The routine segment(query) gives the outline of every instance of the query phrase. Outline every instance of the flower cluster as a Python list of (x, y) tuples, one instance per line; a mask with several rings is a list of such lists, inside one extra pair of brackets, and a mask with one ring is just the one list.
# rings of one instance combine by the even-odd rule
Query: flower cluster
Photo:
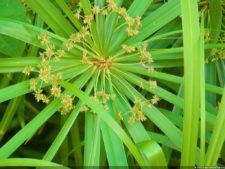
[(69, 5), (67, 5), (70, 10), (73, 10), (74, 9), (74, 5), (75, 7), (78, 2), (77, 0), (72, 0), (67, 4)]
[[(224, 60), (225, 58), (225, 48), (220, 48), (216, 49), (218, 48), (213, 48), (210, 53), (207, 57), (206, 59), (206, 63), (210, 62), (208, 61), (215, 62), (219, 60)], [(223, 33), (220, 37), (218, 41), (221, 41), (223, 44), (225, 41), (225, 33)], [(206, 34), (205, 37), (207, 34), (207, 38), (205, 38), (206, 43), (207, 42), (210, 40), (210, 36), (208, 32), (204, 33)]]
[(129, 122), (132, 124), (136, 122), (137, 121), (144, 121), (146, 120), (146, 116), (144, 115), (143, 110), (145, 106), (148, 108), (152, 108), (153, 103), (154, 104), (157, 104), (160, 99), (158, 96), (154, 95), (152, 99), (150, 99), (151, 104), (150, 102), (149, 104), (149, 101), (143, 101), (141, 98), (137, 97), (134, 99), (134, 104), (132, 108), (130, 110), (131, 115), (129, 119)]
[[(65, 114), (71, 111), (71, 110), (73, 106), (71, 97), (66, 95), (61, 95), (62, 91), (59, 82), (62, 78), (62, 74), (60, 73), (53, 73), (52, 71), (52, 67), (50, 63), (52, 63), (60, 61), (60, 58), (65, 56), (65, 51), (62, 49), (56, 49), (55, 45), (51, 43), (51, 37), (44, 33), (41, 33), (38, 37), (38, 38), (45, 49), (43, 52), (40, 52), (41, 62), (36, 68), (29, 66), (25, 67), (23, 73), (28, 76), (30, 76), (33, 70), (37, 70), (38, 74), (38, 78), (31, 78), (30, 81), (30, 90), (34, 92), (35, 98), (38, 102), (42, 101), (44, 103), (48, 104), (51, 98), (57, 98), (61, 97), (61, 101), (62, 105), (61, 110), (61, 114)], [(43, 91), (44, 84), (48, 84), (49, 82), (51, 85), (48, 93), (47, 89)], [(45, 94), (50, 93), (50, 95)]]
[(137, 47), (127, 45), (123, 44), (121, 47), (123, 48), (125, 52), (129, 54), (138, 51), (139, 59), (140, 57), (140, 62), (139, 62), (142, 67), (143, 65), (143, 67), (148, 69), (148, 71), (152, 72), (155, 70), (151, 67), (146, 66), (149, 65), (154, 62), (154, 61), (150, 53), (147, 49), (148, 45), (145, 41), (141, 46)]
[(94, 101), (98, 104), (102, 104), (104, 109), (107, 110), (109, 109), (107, 105), (107, 100), (108, 102), (111, 98), (112, 102), (115, 98), (115, 94), (108, 94), (104, 91), (101, 91), (99, 92), (95, 95), (92, 97)]
[(130, 17), (128, 13), (127, 12), (126, 8), (120, 7), (118, 7), (115, 0), (108, 0), (108, 6), (101, 9), (99, 6), (93, 6), (92, 9), (92, 14), (87, 15), (83, 17), (82, 16), (81, 14), (82, 10), (80, 7), (75, 14), (75, 17), (78, 19), (82, 18), (83, 19), (83, 23), (88, 25), (84, 26), (84, 27), (89, 28), (91, 24), (94, 19), (94, 15), (96, 15), (100, 13), (104, 16), (106, 16), (111, 12), (117, 13), (120, 17), (120, 18), (124, 20), (127, 25), (127, 32), (129, 36), (134, 36), (138, 34), (139, 32), (139, 30), (142, 26), (141, 21), (141, 17), (138, 16), (134, 18)]
[[(67, 92), (63, 92), (59, 82), (62, 78), (62, 74), (56, 72), (53, 66), (55, 62), (60, 62), (61, 58), (68, 54), (68, 56), (73, 53), (72, 49), (81, 51), (80, 56), (76, 56), (78, 60), (79, 64), (88, 65), (88, 67), (92, 66), (95, 70), (99, 69), (99, 81), (101, 85), (93, 89), (91, 93), (93, 99), (97, 104), (101, 104), (105, 110), (109, 110), (108, 104), (110, 100), (114, 102), (115, 96), (113, 89), (110, 94), (106, 92), (105, 82), (113, 83), (109, 81), (110, 77), (111, 69), (116, 61), (116, 57), (133, 55), (137, 56), (135, 59), (135, 64), (137, 67), (141, 67), (145, 69), (149, 72), (153, 72), (155, 71), (151, 64), (153, 63), (153, 59), (148, 49), (148, 43), (146, 42), (140, 43), (139, 47), (125, 44), (121, 44), (122, 55), (106, 56), (105, 52), (95, 44), (93, 30), (93, 26), (98, 15), (100, 14), (105, 17), (111, 13), (116, 13), (118, 17), (117, 23), (120, 24), (114, 29), (116, 30), (121, 27), (125, 27), (124, 31), (127, 31), (128, 37), (135, 36), (139, 33), (139, 30), (142, 26), (140, 16), (132, 17), (130, 16), (125, 8), (117, 6), (116, 0), (108, 0), (106, 6), (102, 8), (98, 6), (91, 6), (91, 13), (87, 14), (82, 10), (81, 5), (75, 10), (74, 16), (82, 25), (79, 31), (72, 33), (67, 40), (65, 40), (60, 48), (54, 45), (50, 36), (46, 33), (42, 33), (37, 37), (41, 44), (45, 50), (41, 51), (40, 54), (41, 61), (39, 65), (35, 67), (29, 66), (25, 67), (23, 73), (28, 76), (31, 76), (37, 72), (39, 77), (30, 79), (30, 90), (34, 92), (35, 98), (38, 102), (49, 103), (50, 100), (60, 98), (62, 107), (61, 105), (60, 111), (62, 115), (69, 113), (74, 107), (74, 99), (71, 95), (65, 94)], [(137, 121), (144, 121), (146, 118), (143, 112), (143, 107), (146, 106), (150, 108), (153, 104), (157, 104), (160, 99), (155, 95), (148, 101), (143, 101), (139, 98), (135, 98), (131, 105), (132, 108), (127, 113), (129, 116), (129, 120), (132, 124)], [(146, 81), (142, 80), (139, 85), (141, 89), (152, 88), (157, 88), (157, 82), (153, 80)], [(89, 109), (85, 104), (80, 111), (87, 112)], [(123, 120), (124, 113), (119, 112), (118, 116), (120, 120)], [(97, 80), (96, 86), (99, 84)], [(44, 87), (48, 85), (51, 87)]]
[(225, 58), (225, 49), (217, 49), (215, 48), (211, 50), (210, 57), (208, 58), (211, 62), (215, 62), (219, 60), (224, 60)]
[(131, 111), (132, 115), (129, 120), (129, 122), (133, 124), (134, 123), (137, 121), (145, 121), (146, 119), (145, 115), (144, 114), (141, 109), (140, 109), (135, 105), (131, 108), (130, 113)]
[(123, 18), (128, 26), (127, 29), (128, 36), (134, 36), (138, 34), (140, 32), (138, 31), (142, 26), (141, 21), (141, 17), (138, 16), (134, 18), (130, 17), (126, 10), (126, 8), (117, 7), (115, 0), (108, 0), (108, 6), (109, 10), (110, 10), (116, 13), (122, 18)]
[(124, 44), (121, 46), (127, 53), (131, 53), (136, 51), (136, 48), (132, 46), (129, 46)]
[(62, 107), (61, 108), (61, 114), (64, 115), (65, 115), (72, 110), (73, 106), (73, 98), (67, 95), (62, 95), (61, 100)]
[[(150, 72), (154, 72), (155, 71), (154, 68), (153, 68), (147, 65), (151, 65), (154, 61), (150, 53), (147, 49), (148, 45), (145, 41), (141, 46), (137, 47), (126, 45), (124, 44), (121, 46), (124, 51), (129, 54), (133, 53), (137, 53), (140, 59), (140, 63), (139, 61), (140, 66), (144, 67), (145, 68)], [(153, 104), (157, 104), (158, 103), (160, 99), (158, 96), (155, 95), (151, 98), (153, 99), (150, 99), (151, 104), (150, 104), (148, 104), (140, 99), (141, 98), (136, 98), (134, 102), (134, 105), (130, 111), (132, 114), (129, 121), (131, 122), (129, 123), (133, 123), (137, 121), (144, 121), (146, 118), (142, 112), (142, 108), (147, 104), (148, 108), (149, 106), (150, 108), (152, 103)], [(151, 80), (148, 82), (150, 88), (155, 88), (157, 87), (157, 83), (155, 80)], [(145, 89), (146, 82), (142, 81), (141, 81), (139, 86), (140, 86), (141, 89)], [(119, 116), (120, 119), (123, 119), (121, 113)], [(137, 105), (141, 105), (139, 109)]]

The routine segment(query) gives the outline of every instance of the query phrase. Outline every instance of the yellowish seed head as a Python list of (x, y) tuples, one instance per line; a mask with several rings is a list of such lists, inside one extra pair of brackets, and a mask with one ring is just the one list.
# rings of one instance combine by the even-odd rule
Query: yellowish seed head
[(57, 85), (53, 85), (51, 89), (51, 95), (57, 98), (58, 97), (60, 97), (61, 93), (61, 87)]
[(95, 15), (100, 13), (100, 8), (98, 6), (94, 6), (92, 9), (92, 11)]
[(28, 76), (29, 76), (33, 69), (31, 66), (26, 66), (23, 71), (23, 73)]

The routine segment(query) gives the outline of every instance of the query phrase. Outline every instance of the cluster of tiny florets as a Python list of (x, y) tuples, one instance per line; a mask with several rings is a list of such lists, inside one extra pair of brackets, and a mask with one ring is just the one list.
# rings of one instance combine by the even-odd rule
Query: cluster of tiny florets
[[(153, 68), (149, 66), (148, 65), (152, 64), (154, 61), (150, 53), (147, 49), (148, 45), (145, 41), (141, 46), (137, 47), (126, 45), (124, 44), (121, 46), (124, 51), (129, 54), (133, 53), (137, 53), (140, 59), (140, 63), (139, 61), (140, 66), (141, 66), (148, 70), (148, 72), (153, 72), (155, 71), (154, 68)], [(136, 98), (134, 102), (134, 106), (131, 108), (130, 113), (131, 111), (131, 116), (129, 122), (132, 123), (136, 122), (137, 121), (144, 121), (146, 118), (142, 112), (142, 108), (146, 105), (150, 108), (152, 103), (153, 104), (157, 104), (160, 100), (160, 98), (156, 95), (154, 95), (150, 100), (151, 104), (148, 104), (140, 99), (141, 98)], [(145, 89), (145, 85), (148, 85), (151, 89), (157, 87), (157, 83), (155, 80), (151, 80), (147, 82), (143, 81), (140, 82), (139, 86), (141, 89)], [(118, 115), (121, 121), (123, 118), (121, 113)], [(138, 104), (140, 107), (140, 108), (137, 106)]]
[(210, 57), (207, 58), (206, 62), (211, 61), (211, 62), (215, 62), (219, 60), (224, 60), (225, 58), (225, 49), (222, 48), (220, 49), (213, 48), (215, 49), (212, 49), (210, 53)]
[[(142, 122), (146, 120), (147, 119), (146, 116), (145, 116), (143, 111), (144, 107), (151, 108), (152, 108), (152, 105), (157, 104), (160, 99), (158, 96), (154, 95), (150, 101), (146, 100), (142, 100), (141, 98), (137, 97), (135, 97), (133, 103), (134, 101), (134, 105), (131, 108), (129, 112), (126, 114), (124, 115), (129, 115), (129, 123), (133, 124), (134, 123), (138, 121), (141, 121)], [(124, 118), (121, 112), (118, 112), (118, 118), (121, 120), (125, 119)]]
[(128, 25), (127, 30), (128, 35), (130, 36), (134, 36), (138, 34), (139, 32), (139, 30), (142, 26), (141, 22), (141, 18), (140, 16), (136, 16), (135, 18), (129, 16), (129, 15), (126, 10), (126, 8), (124, 8), (118, 7), (115, 0), (108, 0), (108, 9), (116, 13), (122, 18), (124, 19), (126, 24)]
[[(70, 96), (64, 95), (62, 97), (62, 90), (60, 84), (59, 86), (59, 82), (62, 78), (62, 74), (60, 73), (53, 73), (51, 64), (50, 63), (58, 62), (61, 58), (65, 56), (65, 51), (62, 49), (56, 49), (55, 45), (51, 43), (51, 37), (44, 33), (42, 33), (38, 36), (38, 40), (40, 40), (41, 45), (46, 49), (40, 53), (40, 56), (41, 60), (40, 64), (35, 67), (28, 66), (24, 68), (24, 69), (23, 73), (28, 76), (30, 76), (32, 71), (36, 70), (38, 74), (38, 78), (31, 78), (30, 81), (30, 90), (34, 92), (35, 100), (36, 98), (37, 102), (42, 102), (48, 104), (51, 98), (55, 99), (60, 97), (62, 106), (61, 107), (61, 114), (65, 114), (71, 111), (72, 107), (72, 102), (70, 98)], [(51, 85), (48, 92), (48, 89), (44, 90), (43, 91), (44, 84), (48, 84), (49, 82)], [(47, 93), (50, 93), (50, 95), (47, 95)]]
[(143, 65), (143, 67), (148, 69), (148, 71), (153, 72), (154, 70), (155, 69), (146, 65), (149, 65), (154, 62), (154, 61), (150, 53), (147, 49), (148, 44), (145, 41), (141, 46), (137, 47), (127, 45), (123, 44), (121, 47), (123, 48), (125, 52), (129, 54), (131, 53), (135, 53), (137, 50), (140, 60), (140, 62), (139, 62), (142, 67)]
[(62, 107), (61, 108), (61, 114), (64, 115), (65, 115), (72, 110), (73, 106), (73, 98), (70, 96), (66, 95), (62, 95), (61, 100)]
[(94, 101), (98, 104), (102, 104), (104, 109), (107, 110), (110, 108), (107, 106), (107, 102), (111, 99), (113, 102), (116, 96), (115, 94), (108, 94), (104, 91), (101, 91), (97, 93), (92, 97)]
[(142, 100), (141, 98), (137, 97), (136, 96), (134, 100), (134, 104), (133, 106), (130, 110), (129, 112), (130, 114), (129, 122), (132, 124), (138, 121), (141, 121), (142, 122), (146, 120), (147, 119), (143, 112), (144, 107), (146, 106), (148, 108), (152, 108), (152, 105), (157, 104), (159, 102), (160, 98), (158, 96), (154, 95), (150, 101), (146, 100)]
[(87, 25), (83, 27), (89, 28), (91, 24), (94, 19), (94, 15), (97, 15), (101, 13), (104, 16), (106, 16), (111, 12), (117, 13), (119, 16), (119, 18), (124, 19), (124, 20), (127, 25), (127, 29), (128, 36), (134, 36), (138, 34), (139, 32), (139, 30), (142, 26), (141, 21), (141, 17), (139, 16), (134, 17), (136, 18), (131, 17), (127, 12), (126, 8), (120, 7), (118, 7), (115, 0), (108, 0), (107, 3), (108, 3), (106, 7), (102, 8), (101, 8), (98, 6), (92, 6), (92, 13), (88, 15), (82, 16), (82, 10), (80, 7), (75, 14), (74, 14), (77, 19), (81, 19), (82, 17), (84, 25), (86, 24)]
[(129, 120), (129, 122), (133, 124), (134, 123), (137, 121), (145, 121), (146, 119), (145, 115), (144, 114), (141, 109), (139, 109), (135, 104), (131, 109), (130, 111), (132, 114)]
[[(225, 48), (213, 48), (209, 54), (206, 58), (206, 63), (211, 62), (215, 62), (220, 60), (224, 60), (225, 58)], [(208, 42), (210, 39), (210, 35), (208, 31), (206, 31), (205, 36), (205, 42)], [(219, 37), (218, 41), (222, 42), (223, 44), (225, 41), (225, 33), (220, 37)]]
[(121, 46), (127, 53), (131, 53), (136, 51), (136, 48), (132, 46), (129, 46), (124, 44)]

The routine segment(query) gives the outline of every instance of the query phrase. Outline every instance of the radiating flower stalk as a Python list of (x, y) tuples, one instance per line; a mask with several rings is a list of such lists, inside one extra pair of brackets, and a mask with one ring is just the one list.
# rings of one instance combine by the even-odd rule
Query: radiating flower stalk
[[(132, 64), (139, 68), (145, 69), (149, 72), (153, 72), (156, 70), (151, 66), (154, 61), (148, 49), (148, 43), (144, 42), (140, 42), (139, 45), (133, 45), (123, 44), (120, 46), (121, 52), (111, 56), (106, 56), (104, 51), (96, 46), (94, 41), (92, 39), (92, 33), (91, 28), (97, 17), (100, 14), (106, 18), (110, 13), (114, 13), (118, 14), (118, 22), (117, 29), (123, 25), (127, 25), (126, 32), (129, 38), (138, 35), (139, 30), (142, 26), (141, 21), (141, 17), (138, 16), (134, 18), (130, 17), (125, 8), (118, 7), (115, 0), (108, 0), (106, 6), (102, 8), (98, 6), (92, 6), (91, 14), (84, 15), (81, 6), (77, 9), (74, 15), (83, 25), (80, 31), (72, 34), (69, 37), (60, 48), (55, 46), (52, 42), (50, 36), (45, 33), (42, 33), (37, 37), (45, 50), (40, 52), (41, 62), (40, 64), (34, 67), (28, 66), (24, 68), (24, 74), (28, 76), (34, 76), (38, 73), (38, 77), (30, 79), (30, 90), (34, 92), (35, 99), (39, 102), (42, 102), (48, 104), (52, 99), (61, 98), (61, 107), (60, 111), (62, 115), (68, 114), (75, 106), (74, 97), (67, 92), (63, 92), (59, 82), (62, 79), (63, 73), (56, 73), (52, 66), (55, 62), (60, 62), (62, 57), (66, 57), (66, 54), (78, 46), (82, 49), (82, 56), (80, 56), (79, 64), (91, 66), (94, 70), (99, 70), (99, 76), (97, 79), (96, 84), (100, 84), (104, 82), (99, 89), (93, 89), (91, 96), (96, 103), (102, 104), (105, 110), (109, 110), (108, 103), (109, 100), (114, 101), (117, 93), (113, 90), (114, 86), (110, 76), (114, 73), (112, 69), (116, 68), (116, 64), (120, 63), (120, 58), (128, 56), (135, 57), (134, 61), (123, 61), (123, 64)], [(155, 95), (148, 101), (138, 98), (132, 92), (133, 98), (130, 111), (125, 114), (118, 112), (118, 119), (123, 120), (125, 115), (129, 115), (129, 122), (134, 123), (137, 121), (142, 121), (146, 120), (143, 110), (144, 106), (151, 108), (153, 104), (157, 104), (161, 98)], [(148, 85), (152, 88), (156, 88), (158, 83), (154, 80), (150, 80)], [(139, 89), (145, 89), (144, 80), (140, 82)], [(89, 110), (88, 106), (83, 106), (81, 111), (88, 112)], [(106, 85), (112, 86), (112, 92), (107, 92)], [(44, 87), (49, 83), (51, 87)]]

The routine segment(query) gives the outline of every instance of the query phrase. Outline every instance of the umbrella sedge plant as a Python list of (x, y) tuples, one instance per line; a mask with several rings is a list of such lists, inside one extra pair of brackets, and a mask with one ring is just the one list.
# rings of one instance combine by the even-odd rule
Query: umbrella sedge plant
[[(136, 168), (143, 167), (198, 166), (225, 166), (225, 157), (223, 144), (225, 139), (224, 116), (225, 95), (224, 90), (224, 30), (222, 16), (224, 2), (216, 0), (216, 2), (191, 0), (192, 1), (175, 0), (166, 2), (162, 1), (140, 0), (129, 1), (115, 0), (44, 0), (24, 0), (17, 3), (24, 11), (20, 11), (30, 22), (15, 19), (6, 15), (0, 16), (0, 33), (4, 41), (8, 41), (8, 51), (0, 48), (0, 71), (1, 75), (0, 94), (0, 110), (1, 114), (0, 131), (0, 166), (48, 167), (49, 166), (66, 168), (75, 166), (132, 167)], [(10, 42), (16, 49), (21, 44), (21, 53), (16, 56), (10, 50)], [(210, 71), (210, 77), (204, 75)], [(13, 10), (17, 9), (11, 5)]]

